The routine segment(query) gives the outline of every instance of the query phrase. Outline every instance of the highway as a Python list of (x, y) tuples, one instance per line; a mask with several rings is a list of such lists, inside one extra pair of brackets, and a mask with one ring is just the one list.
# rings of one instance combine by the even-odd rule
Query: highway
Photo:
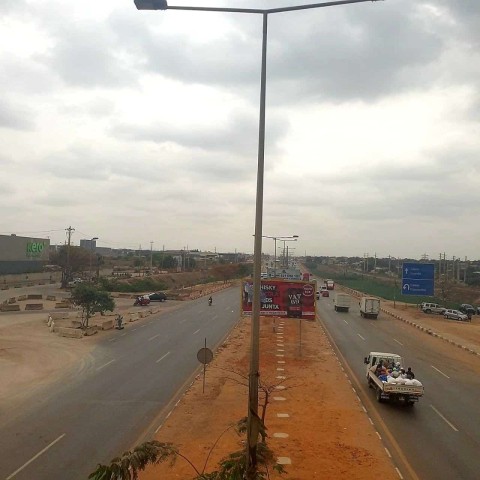
[(196, 355), (207, 338), (207, 346), (213, 349), (222, 341), (239, 319), (240, 297), (238, 289), (232, 288), (213, 295), (214, 304), (209, 308), (206, 297), (187, 302), (177, 309), (144, 319), (129, 325), (127, 329), (111, 331), (66, 379), (36, 391), (36, 398), (24, 405), (18, 405), (14, 411), (0, 411), (0, 480), (50, 480), (54, 479), (85, 480), (98, 463), (107, 463), (117, 455), (149, 437), (158, 426), (189, 383), (199, 365)]
[[(401, 476), (407, 480), (450, 480), (454, 479), (473, 480), (480, 478), (480, 410), (479, 395), (480, 391), (479, 360), (475, 357), (413, 328), (381, 312), (377, 320), (362, 318), (359, 312), (358, 300), (352, 297), (352, 306), (349, 312), (335, 312), (333, 306), (333, 291), (331, 297), (317, 300), (317, 311), (322, 323), (325, 327), (348, 365), (345, 369), (358, 393), (369, 415), (399, 470)], [(406, 367), (410, 366), (425, 388), (425, 394), (414, 407), (406, 407), (400, 404), (377, 403), (373, 391), (367, 387), (363, 359), (371, 351), (378, 351), (398, 353), (406, 360)]]

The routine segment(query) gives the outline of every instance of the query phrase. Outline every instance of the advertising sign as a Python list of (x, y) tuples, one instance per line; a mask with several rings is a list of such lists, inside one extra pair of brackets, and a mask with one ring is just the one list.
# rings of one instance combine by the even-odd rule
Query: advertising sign
[[(261, 280), (261, 308), (260, 315), (267, 316), (276, 316), (292, 318), (299, 318), (313, 320), (315, 319), (315, 285), (313, 282), (272, 279), (270, 280)], [(253, 280), (245, 280), (242, 284), (242, 314), (247, 315), (252, 315), (253, 295)]]

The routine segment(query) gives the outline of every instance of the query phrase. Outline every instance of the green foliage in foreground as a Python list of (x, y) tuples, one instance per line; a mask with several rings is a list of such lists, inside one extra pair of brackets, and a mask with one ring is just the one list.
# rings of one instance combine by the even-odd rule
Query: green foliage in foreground
[[(202, 469), (198, 468), (171, 443), (167, 443), (155, 441), (146, 442), (138, 446), (132, 451), (127, 451), (120, 457), (114, 458), (109, 465), (98, 465), (96, 470), (88, 476), (89, 480), (137, 480), (139, 473), (149, 465), (153, 465), (168, 461), (172, 467), (178, 457), (184, 459), (192, 468), (195, 473), (191, 480), (244, 480), (246, 471), (246, 449), (239, 450), (228, 455), (219, 462), (218, 469), (209, 473), (205, 473), (210, 455), (223, 434), (230, 430), (231, 426), (226, 429), (214, 443), (208, 454)], [(259, 442), (257, 446), (257, 471), (254, 476), (254, 480), (265, 480), (269, 478), (270, 469), (282, 474), (286, 472), (284, 467), (276, 463), (275, 455), (265, 442)], [(238, 434), (242, 431), (245, 421), (241, 420), (235, 427)]]

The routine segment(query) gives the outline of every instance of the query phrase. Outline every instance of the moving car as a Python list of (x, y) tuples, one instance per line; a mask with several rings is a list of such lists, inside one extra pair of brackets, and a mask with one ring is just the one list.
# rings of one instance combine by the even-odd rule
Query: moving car
[(446, 309), (443, 315), (447, 319), (451, 319), (463, 321), (468, 321), (468, 316), (460, 311), (455, 309)]
[(150, 300), (151, 301), (158, 301), (163, 302), (167, 300), (167, 297), (165, 293), (161, 292), (154, 292), (156, 293), (151, 293), (144, 296), (148, 297)]

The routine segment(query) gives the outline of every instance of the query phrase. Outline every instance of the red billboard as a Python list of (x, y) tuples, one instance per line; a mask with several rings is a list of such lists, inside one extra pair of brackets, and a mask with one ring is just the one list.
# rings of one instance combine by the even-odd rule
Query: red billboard
[[(299, 318), (313, 320), (315, 319), (315, 284), (311, 282), (275, 279), (261, 280), (261, 309), (260, 314), (266, 316), (275, 316), (293, 318)], [(244, 280), (242, 283), (242, 314), (247, 315), (252, 315), (253, 289), (253, 280)]]

